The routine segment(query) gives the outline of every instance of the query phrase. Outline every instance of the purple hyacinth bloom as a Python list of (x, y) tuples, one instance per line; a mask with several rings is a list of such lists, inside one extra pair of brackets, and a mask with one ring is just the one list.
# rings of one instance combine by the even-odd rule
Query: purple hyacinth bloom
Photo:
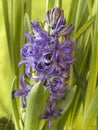
[[(52, 117), (59, 116), (60, 116), (62, 110), (56, 109), (56, 105), (58, 100), (63, 100), (66, 93), (68, 89), (67, 88), (67, 82), (69, 79), (70, 75), (69, 75), (72, 65), (72, 64), (75, 60), (73, 53), (75, 49), (76, 41), (72, 41), (71, 34), (72, 31), (74, 27), (70, 24), (66, 26), (65, 27), (66, 21), (64, 17), (64, 11), (58, 8), (53, 8), (47, 12), (45, 19), (47, 24), (49, 28), (49, 32), (48, 32), (42, 28), (38, 21), (33, 22), (31, 23), (32, 29), (31, 33), (26, 32), (25, 34), (29, 41), (28, 43), (24, 44), (24, 46), (21, 50), (21, 56), (23, 59), (19, 64), (19, 66), (23, 64), (25, 65), (25, 73), (29, 79), (36, 81), (34, 82), (42, 81), (43, 84), (45, 89), (48, 87), (50, 88), (50, 96), (48, 100), (48, 105), (44, 114), (40, 116), (43, 119), (48, 119), (49, 125), (49, 129), (52, 125)], [(24, 81), (24, 77), (22, 74), (21, 79), (21, 83), (22, 89), (16, 90), (13, 94), (14, 98), (16, 98), (20, 96), (22, 97), (22, 107), (25, 107), (28, 95), (33, 85), (26, 86), (25, 82)], [(36, 72), (37, 76), (35, 77), (31, 74), (35, 72)]]
[(27, 87), (24, 81), (24, 75), (21, 76), (21, 82), (20, 80), (22, 88), (22, 89), (15, 90), (13, 93), (13, 97), (16, 98), (21, 96), (22, 98), (22, 107), (24, 108), (26, 105), (26, 99), (28, 98), (28, 94), (30, 91), (32, 87), (32, 85), (28, 86)]

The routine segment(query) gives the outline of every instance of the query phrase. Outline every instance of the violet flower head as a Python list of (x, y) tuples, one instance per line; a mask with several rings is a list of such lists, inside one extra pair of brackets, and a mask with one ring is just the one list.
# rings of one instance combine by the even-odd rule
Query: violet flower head
[[(50, 96), (48, 100), (48, 105), (44, 114), (39, 116), (43, 119), (48, 119), (49, 125), (50, 128), (52, 125), (52, 118), (56, 116), (60, 116), (62, 111), (63, 110), (57, 110), (56, 108), (57, 100), (64, 100), (64, 96), (66, 93), (68, 89), (67, 88), (67, 81), (69, 80), (70, 76), (70, 72), (72, 65), (75, 60), (73, 53), (75, 49), (74, 46), (75, 48), (76, 41), (72, 41), (71, 34), (72, 31), (74, 27), (71, 24), (66, 26), (66, 20), (64, 17), (64, 11), (58, 8), (53, 8), (47, 12), (45, 19), (47, 24), (49, 28), (49, 32), (48, 32), (42, 28), (38, 21), (33, 22), (31, 23), (32, 29), (31, 33), (25, 32), (27, 39), (28, 37), (29, 42), (25, 44), (23, 48), (21, 50), (21, 57), (24, 59), (18, 64), (21, 65), (25, 65), (25, 73), (29, 79), (36, 81), (34, 82), (42, 81), (43, 85), (45, 89), (48, 87), (50, 88)], [(28, 94), (31, 89), (33, 85), (31, 85), (27, 87), (25, 83), (24, 82), (24, 76), (22, 76), (21, 79), (21, 83), (22, 89), (16, 90), (13, 95), (15, 99), (16, 98), (20, 96), (22, 96), (22, 106), (24, 107), (26, 106), (25, 102), (25, 98), (27, 102), (27, 100)], [(32, 77), (32, 72), (35, 72), (39, 75), (36, 77)]]

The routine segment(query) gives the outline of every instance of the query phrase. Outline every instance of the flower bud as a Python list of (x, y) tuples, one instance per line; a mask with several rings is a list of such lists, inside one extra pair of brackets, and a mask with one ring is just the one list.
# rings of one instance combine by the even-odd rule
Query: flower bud
[(58, 21), (62, 21), (62, 23), (60, 24), (64, 25), (65, 23), (64, 15), (64, 11), (59, 8), (53, 8), (47, 12), (45, 19), (50, 29), (55, 29), (58, 22)]

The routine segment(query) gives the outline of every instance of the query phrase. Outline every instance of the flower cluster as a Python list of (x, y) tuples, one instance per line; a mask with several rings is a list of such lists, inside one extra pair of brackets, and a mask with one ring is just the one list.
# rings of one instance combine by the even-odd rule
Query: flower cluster
[[(76, 41), (73, 42), (71, 37), (70, 35), (73, 29), (72, 25), (65, 26), (66, 21), (64, 17), (64, 11), (58, 8), (53, 8), (47, 12), (45, 19), (48, 27), (48, 32), (43, 29), (40, 25), (38, 21), (32, 22), (31, 24), (32, 28), (32, 32), (26, 34), (27, 39), (28, 37), (29, 43), (26, 43), (21, 51), (21, 55), (24, 60), (19, 63), (19, 65), (20, 65), (24, 64), (26, 67), (25, 71), (26, 75), (36, 82), (41, 81), (43, 83), (45, 90), (48, 86), (50, 89), (50, 96), (48, 100), (49, 104), (50, 105), (46, 108), (46, 112), (42, 115), (41, 114), (41, 118), (46, 119), (48, 119), (49, 123), (49, 127), (51, 127), (51, 117), (56, 116), (60, 116), (62, 110), (55, 110), (56, 103), (58, 99), (62, 100), (64, 95), (67, 91), (67, 85), (65, 85), (69, 78), (69, 74), (72, 64), (73, 63), (75, 59), (73, 56), (74, 47), (76, 43)], [(28, 94), (30, 90), (32, 87), (32, 85), (28, 86), (24, 83), (24, 77), (22, 74), (21, 83), (23, 89), (17, 90), (15, 91), (13, 95), (15, 98), (19, 96), (22, 96), (22, 106), (25, 107), (25, 102), (24, 98), (27, 99)], [(39, 74), (38, 75), (37, 77), (32, 77), (32, 74), (34, 71)]]

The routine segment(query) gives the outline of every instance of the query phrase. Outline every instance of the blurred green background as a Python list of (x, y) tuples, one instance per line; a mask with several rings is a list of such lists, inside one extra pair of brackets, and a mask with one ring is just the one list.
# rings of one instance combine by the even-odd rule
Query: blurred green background
[[(2, 4), (2, 0), (0, 0), (0, 117), (5, 116), (11, 116), (11, 107), (10, 98), (11, 84), (13, 79), (12, 72), (10, 64), (8, 48), (7, 40), (6, 35), (4, 19), (3, 8)], [(32, 14), (31, 21), (36, 20), (36, 19), (39, 20), (43, 20), (46, 12), (46, 0), (32, 0)], [(64, 9), (65, 16), (67, 19), (69, 9), (70, 7), (70, 1), (72, 0), (64, 0), (62, 4), (62, 8)], [(16, 3), (17, 5), (17, 0), (14, 0)], [(9, 1), (11, 0), (7, 0)]]

